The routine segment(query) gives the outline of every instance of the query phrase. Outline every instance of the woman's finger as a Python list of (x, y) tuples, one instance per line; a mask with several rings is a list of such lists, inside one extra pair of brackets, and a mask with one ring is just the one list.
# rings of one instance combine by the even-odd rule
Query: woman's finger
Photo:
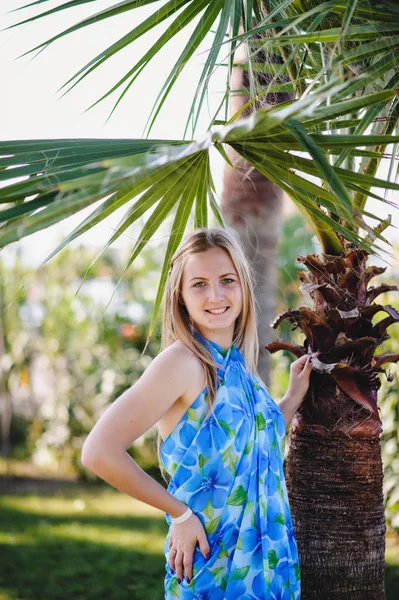
[(297, 359), (298, 360), (292, 362), (290, 368), (295, 372), (296, 372), (300, 373), (305, 365), (308, 359), (308, 355), (304, 355)]
[(317, 353), (313, 353), (310, 355), (306, 354), (302, 356), (291, 364), (291, 369), (294, 374), (299, 375), (303, 372), (309, 368), (309, 371), (313, 365), (311, 361), (310, 360), (311, 357), (312, 359), (320, 353), (318, 351)]
[(175, 560), (177, 551), (173, 548), (171, 548), (169, 554), (169, 563), (170, 567), (174, 572), (175, 570)]
[(312, 369), (313, 365), (313, 360), (314, 356), (312, 355), (310, 355), (307, 360), (305, 366), (305, 368)]
[(192, 578), (192, 573), (193, 567), (192, 569), (193, 563), (193, 556), (194, 552), (190, 553), (190, 554), (186, 552), (183, 562), (184, 564), (184, 569), (186, 578), (188, 582), (190, 582)]
[(178, 549), (175, 559), (175, 566), (176, 576), (178, 580), (182, 581), (183, 579), (183, 552), (179, 550)]

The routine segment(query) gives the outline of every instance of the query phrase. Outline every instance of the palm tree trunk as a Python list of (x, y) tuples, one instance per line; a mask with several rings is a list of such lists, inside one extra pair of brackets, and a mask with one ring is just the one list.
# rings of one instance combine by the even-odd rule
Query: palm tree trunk
[(354, 600), (384, 600), (385, 533), (386, 529), (382, 486), (383, 474), (381, 448), (378, 438), (371, 439), (366, 437), (353, 439), (343, 435), (317, 435), (310, 427), (292, 434), (286, 467), (286, 479), (300, 560), (302, 600), (340, 600), (347, 598)]
[[(255, 272), (256, 282), (254, 292), (259, 315), (258, 330), (260, 345), (258, 371), (265, 384), (269, 386), (269, 369), (270, 365), (269, 354), (264, 350), (264, 345), (270, 342), (272, 333), (269, 326), (275, 315), (276, 304), (277, 262), (278, 245), (282, 230), (284, 195), (282, 191), (246, 161), (230, 150), (229, 156), (236, 169), (226, 164), (224, 175), (224, 183), (221, 207), (221, 211), (227, 224), (238, 232), (246, 254)], [(232, 90), (236, 91), (248, 87), (248, 76), (245, 68), (235, 67), (232, 74)], [(275, 104), (289, 100), (290, 95), (286, 93), (271, 93), (263, 96), (262, 104)], [(231, 110), (234, 115), (249, 99), (249, 95), (242, 94), (232, 96)], [(243, 65), (246, 61), (245, 46), (241, 46), (240, 51), (235, 54), (235, 62)], [(252, 111), (255, 105), (242, 112), (241, 117), (247, 117)], [(261, 73), (262, 84), (268, 84), (267, 75)]]
[[(399, 314), (392, 306), (373, 303), (378, 294), (398, 288), (385, 285), (366, 289), (371, 278), (384, 272), (385, 268), (366, 266), (367, 253), (346, 242), (345, 251), (339, 256), (330, 255), (298, 257), (310, 270), (300, 273), (303, 290), (308, 290), (314, 301), (314, 309), (303, 307), (283, 313), (275, 320), (274, 328), (285, 318), (305, 334), (304, 347), (275, 340), (268, 348), (272, 353), (285, 348), (297, 356), (318, 350), (320, 354), (314, 361), (308, 393), (292, 421), (285, 474), (299, 554), (301, 581), (301, 600), (384, 600), (385, 535), (386, 531), (383, 491), (383, 471), (380, 440), (382, 426), (377, 403), (377, 391), (381, 384), (377, 374), (383, 373), (382, 364), (399, 361), (399, 355), (387, 353), (374, 356), (377, 347), (389, 337), (386, 330), (391, 324), (399, 322)], [(373, 317), (380, 311), (389, 315), (373, 324)]]

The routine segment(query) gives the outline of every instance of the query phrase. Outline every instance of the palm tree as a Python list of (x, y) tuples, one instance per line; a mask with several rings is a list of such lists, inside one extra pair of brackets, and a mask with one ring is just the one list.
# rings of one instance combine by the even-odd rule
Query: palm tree
[[(399, 289), (395, 286), (382, 285), (375, 287), (368, 286), (371, 279), (386, 269), (367, 265), (367, 252), (342, 239), (343, 251), (335, 254), (310, 255), (298, 258), (309, 270), (300, 274), (302, 289), (310, 292), (315, 308), (302, 307), (283, 313), (276, 318), (274, 327), (286, 319), (305, 334), (304, 347), (277, 341), (268, 345), (269, 351), (288, 350), (298, 357), (310, 351), (320, 351), (312, 372), (312, 382), (304, 402), (292, 421), (286, 471), (288, 492), (297, 535), (302, 569), (302, 592), (304, 598), (341, 598), (345, 590), (354, 598), (384, 598), (385, 518), (382, 490), (383, 470), (379, 437), (383, 430), (376, 398), (380, 382), (377, 374), (383, 372), (382, 364), (399, 361), (399, 355), (391, 353), (375, 354), (377, 347), (388, 338), (387, 328), (399, 320), (399, 314), (392, 306), (373, 303), (385, 291)], [(373, 325), (373, 317), (379, 312), (386, 313), (385, 317)]]
[[(0, 244), (5, 245), (40, 230), (101, 200), (101, 204), (50, 254), (49, 259), (65, 245), (125, 204), (128, 209), (106, 248), (147, 210), (153, 209), (133, 247), (126, 271), (167, 216), (174, 215), (149, 333), (150, 338), (163, 295), (170, 257), (180, 242), (192, 212), (195, 226), (208, 226), (208, 207), (218, 223), (223, 223), (212, 180), (209, 151), (214, 146), (229, 163), (227, 150), (233, 151), (288, 195), (307, 218), (320, 242), (322, 255), (302, 258), (310, 273), (303, 273), (304, 288), (314, 295), (314, 310), (304, 308), (284, 313), (276, 323), (285, 318), (305, 332), (304, 346), (268, 345), (270, 351), (288, 347), (296, 354), (319, 348), (322, 353), (315, 367), (308, 396), (293, 422), (291, 451), (287, 462), (287, 479), (300, 552), (303, 599), (347, 597), (378, 600), (384, 598), (383, 566), (385, 529), (381, 481), (380, 423), (377, 405), (378, 373), (393, 356), (374, 356), (375, 349), (387, 338), (386, 328), (399, 318), (394, 308), (372, 304), (381, 290), (366, 287), (379, 268), (366, 265), (367, 255), (380, 253), (384, 230), (390, 221), (365, 210), (368, 196), (387, 203), (386, 198), (373, 190), (399, 190), (399, 186), (389, 178), (382, 180), (375, 176), (389, 144), (396, 144), (399, 106), (396, 88), (399, 76), (396, 66), (399, 43), (399, 12), (393, 0), (380, 0), (374, 7), (366, 0), (316, 2), (312, 0), (271, 0), (247, 2), (220, 0), (171, 0), (83, 67), (68, 83), (70, 89), (122, 48), (169, 18), (169, 27), (129, 72), (97, 101), (121, 90), (115, 108), (151, 59), (184, 27), (196, 23), (185, 48), (169, 73), (148, 122), (148, 134), (181, 70), (217, 23), (189, 115), (193, 140), (40, 140), (0, 142), (0, 177), (7, 185), (0, 190), (2, 202)], [(246, 118), (220, 116), (229, 103), (235, 51), (246, 44), (249, 103), (254, 103), (263, 93), (289, 91), (295, 100), (258, 109)], [(227, 92), (205, 135), (197, 138), (195, 130), (212, 71), (227, 56)], [(155, 0), (124, 0), (48, 39), (33, 50), (40, 50), (67, 34), (107, 18), (150, 4)], [(258, 53), (279, 56), (279, 61), (260, 61), (270, 76), (265, 90), (260, 90), (253, 75)], [(75, 0), (26, 20), (30, 21), (86, 3), (91, 0)], [(370, 319), (380, 310), (389, 314), (376, 326)], [(373, 219), (373, 227), (364, 218)]]

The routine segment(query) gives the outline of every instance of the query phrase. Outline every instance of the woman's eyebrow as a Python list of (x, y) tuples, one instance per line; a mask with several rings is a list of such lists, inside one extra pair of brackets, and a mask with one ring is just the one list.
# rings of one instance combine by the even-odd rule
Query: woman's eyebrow
[[(220, 275), (221, 278), (225, 277), (229, 275), (232, 275), (237, 276), (237, 274), (235, 273), (229, 272), (231, 273), (226, 273), (222, 275)], [(194, 277), (189, 280), (190, 281), (191, 281), (195, 279), (207, 279), (204, 277)]]

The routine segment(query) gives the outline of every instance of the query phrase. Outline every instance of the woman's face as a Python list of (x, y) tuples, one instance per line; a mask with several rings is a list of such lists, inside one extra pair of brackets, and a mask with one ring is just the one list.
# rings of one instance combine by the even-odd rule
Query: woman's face
[[(226, 335), (226, 342), (233, 337), (235, 321), (242, 311), (242, 287), (236, 270), (228, 252), (221, 248), (215, 247), (206, 251), (190, 255), (186, 261), (183, 272), (182, 285), (182, 297), (192, 321), (204, 336), (209, 338), (209, 333), (216, 334), (222, 337)], [(216, 309), (224, 309), (215, 313), (211, 313)]]

